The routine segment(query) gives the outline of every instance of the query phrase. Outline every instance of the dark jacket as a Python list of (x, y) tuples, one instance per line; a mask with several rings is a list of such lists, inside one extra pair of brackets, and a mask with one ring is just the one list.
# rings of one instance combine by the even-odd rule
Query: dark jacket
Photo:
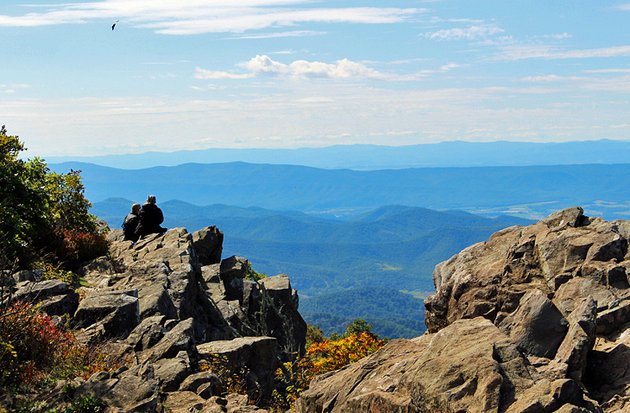
[(129, 213), (124, 220), (122, 226), (124, 235), (124, 239), (127, 240), (137, 241), (139, 237), (136, 233), (136, 229), (140, 220), (139, 216), (137, 214)]
[(141, 236), (154, 233), (160, 233), (166, 230), (159, 225), (164, 221), (162, 210), (154, 204), (145, 203), (142, 207), (139, 213), (139, 223), (135, 232), (137, 236)]

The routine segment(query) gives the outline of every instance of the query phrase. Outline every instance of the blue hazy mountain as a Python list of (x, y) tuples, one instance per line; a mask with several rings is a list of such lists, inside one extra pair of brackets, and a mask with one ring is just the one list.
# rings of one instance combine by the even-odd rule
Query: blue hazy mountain
[(48, 163), (59, 163), (69, 161), (78, 161), (125, 169), (139, 169), (157, 166), (174, 166), (186, 163), (215, 163), (239, 161), (253, 163), (298, 165), (329, 169), (338, 169), (343, 168), (361, 170), (394, 169), (421, 167), (512, 166), (582, 164), (602, 163), (607, 164), (624, 162), (630, 158), (630, 141), (596, 140), (559, 143), (537, 143), (500, 141), (481, 143), (455, 141), (431, 144), (399, 146), (359, 145), (342, 145), (319, 148), (277, 149), (211, 149), (191, 151), (165, 152), (150, 152), (139, 154), (115, 155), (88, 157), (48, 157)]
[[(166, 218), (165, 225), (169, 227), (185, 227), (192, 231), (210, 225), (217, 225), (225, 234), (223, 256), (240, 255), (247, 257), (257, 271), (271, 275), (279, 273), (290, 273), (293, 285), (301, 292), (302, 310), (307, 321), (318, 324), (327, 332), (342, 332), (344, 326), (356, 318), (364, 318), (371, 322), (378, 333), (391, 337), (412, 336), (422, 333), (422, 301), (400, 291), (428, 292), (433, 290), (432, 271), (434, 266), (467, 246), (485, 239), (493, 232), (514, 224), (527, 224), (531, 221), (510, 217), (486, 218), (458, 211), (439, 212), (422, 208), (398, 206), (385, 206), (369, 212), (345, 216), (344, 219), (324, 218), (294, 211), (275, 211), (254, 207), (246, 208), (223, 205), (198, 206), (180, 201), (168, 201), (160, 204)], [(128, 199), (116, 198), (95, 203), (91, 211), (108, 222), (112, 228), (118, 228), (131, 203)], [(405, 314), (414, 314), (413, 321), (405, 320)]]
[(562, 208), (577, 205), (583, 206), (589, 215), (614, 219), (627, 217), (630, 212), (630, 164), (557, 165), (551, 166), (451, 168), (419, 168), (392, 170), (364, 171), (320, 169), (302, 166), (250, 164), (241, 162), (214, 164), (186, 164), (173, 167), (158, 167), (136, 170), (125, 170), (74, 162), (50, 166), (57, 171), (67, 171), (72, 168), (82, 170), (88, 198), (95, 202), (114, 197), (121, 197), (136, 201), (143, 201), (147, 194), (156, 194), (159, 202), (178, 199), (197, 205), (224, 204), (280, 210), (342, 214), (348, 211), (368, 210), (391, 204), (424, 207), (432, 209), (458, 209), (488, 215), (509, 214), (537, 218)]

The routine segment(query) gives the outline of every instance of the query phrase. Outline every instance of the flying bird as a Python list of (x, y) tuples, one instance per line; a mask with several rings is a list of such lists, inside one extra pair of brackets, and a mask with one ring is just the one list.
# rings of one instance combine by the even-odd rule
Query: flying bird
[(119, 21), (120, 20), (117, 20), (112, 24), (111, 29), (113, 31), (115, 29), (116, 25)]

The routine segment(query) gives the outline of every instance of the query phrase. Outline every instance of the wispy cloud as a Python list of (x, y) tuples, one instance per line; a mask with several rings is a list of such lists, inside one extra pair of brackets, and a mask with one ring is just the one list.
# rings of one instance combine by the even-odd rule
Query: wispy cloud
[(5, 94), (13, 94), (20, 90), (26, 89), (30, 87), (30, 85), (21, 83), (19, 84), (0, 84), (0, 93)]
[(588, 73), (630, 73), (630, 68), (609, 68), (607, 69), (598, 69), (586, 70), (583, 72)]
[(327, 32), (319, 31), (314, 31), (303, 30), (299, 31), (292, 31), (280, 32), (264, 33), (247, 35), (243, 35), (231, 37), (231, 39), (267, 39), (276, 38), (297, 37), (316, 36), (325, 35)]
[(119, 0), (102, 0), (97, 2), (52, 4), (47, 6), (45, 11), (39, 11), (18, 15), (0, 15), (0, 26), (29, 27), (49, 25), (74, 24), (115, 19), (119, 19), (124, 24), (152, 29), (159, 33), (174, 35), (189, 35), (205, 33), (239, 33), (252, 30), (292, 26), (303, 23), (345, 23), (368, 24), (388, 24), (402, 22), (424, 11), (424, 9), (410, 8), (349, 7), (343, 8), (326, 8), (318, 7), (310, 0), (233, 0), (229, 2), (217, 0), (188, 0), (183, 8), (180, 0), (162, 0), (158, 1), (144, 0), (133, 1)]
[(547, 45), (512, 45), (503, 47), (501, 52), (494, 58), (497, 60), (506, 60), (513, 61), (531, 59), (574, 59), (597, 58), (604, 58), (630, 56), (630, 45), (617, 46), (601, 48), (569, 50), (561, 50), (555, 47)]
[(621, 4), (616, 7), (619, 10), (626, 11), (630, 11), (630, 3), (624, 3), (626, 4)]
[(251, 73), (240, 74), (236, 73), (232, 73), (224, 71), (212, 71), (200, 68), (195, 68), (195, 79), (210, 80), (233, 79), (246, 79), (251, 78), (255, 76), (255, 74)]
[(472, 40), (483, 39), (493, 35), (499, 34), (504, 32), (504, 29), (496, 25), (490, 24), (485, 24), (483, 25), (473, 25), (463, 28), (458, 28), (444, 29), (433, 32), (425, 33), (424, 37), (434, 40), (448, 41), (455, 40)]

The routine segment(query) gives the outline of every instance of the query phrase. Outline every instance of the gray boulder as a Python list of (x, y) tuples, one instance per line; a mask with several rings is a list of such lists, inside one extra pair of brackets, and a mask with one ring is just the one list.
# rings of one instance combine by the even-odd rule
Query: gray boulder
[(224, 237), (223, 233), (215, 226), (210, 226), (195, 232), (192, 235), (192, 244), (198, 259), (201, 266), (216, 264), (221, 262), (222, 246)]
[(272, 337), (244, 337), (231, 340), (215, 341), (198, 345), (197, 350), (201, 358), (216, 362), (218, 358), (223, 360), (228, 370), (244, 373), (249, 397), (253, 400), (269, 400), (273, 389), (273, 382), (278, 359), (277, 340)]
[(83, 328), (99, 323), (104, 327), (104, 333), (105, 337), (113, 337), (126, 338), (129, 333), (137, 326), (140, 320), (138, 298), (127, 294), (123, 292), (110, 291), (108, 292), (102, 292), (87, 296), (81, 301), (73, 319), (76, 327)]

